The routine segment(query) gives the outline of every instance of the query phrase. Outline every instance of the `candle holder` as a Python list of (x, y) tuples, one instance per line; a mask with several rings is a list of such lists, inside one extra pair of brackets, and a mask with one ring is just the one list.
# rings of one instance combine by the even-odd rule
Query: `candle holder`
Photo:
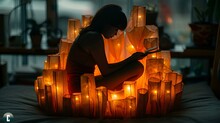
[(72, 42), (74, 42), (75, 39), (78, 35), (81, 29), (81, 24), (79, 19), (69, 19), (68, 22), (67, 39), (70, 40)]
[(93, 17), (92, 15), (82, 15), (82, 27), (84, 28), (90, 25), (91, 21), (92, 21)]
[(137, 98), (137, 115), (135, 116), (140, 117), (144, 117), (146, 112), (146, 108), (148, 100), (148, 93), (147, 89), (143, 88), (139, 88), (141, 89), (138, 89)]
[(126, 98), (131, 96), (136, 97), (136, 82), (134, 81), (125, 81), (123, 84), (124, 93), (124, 97)]
[(82, 109), (81, 104), (81, 93), (72, 93), (71, 99), (72, 111), (73, 116), (76, 117), (81, 116), (81, 107)]
[(98, 101), (96, 102), (98, 102), (97, 111), (97, 115), (99, 118), (103, 118), (105, 114), (107, 107), (108, 95), (108, 91), (106, 87), (102, 86), (101, 86), (97, 88), (96, 89), (97, 93), (97, 97)]
[(132, 118), (136, 117), (136, 97), (132, 96), (128, 96), (130, 97), (126, 97), (125, 102), (125, 113), (124, 117), (127, 118)]

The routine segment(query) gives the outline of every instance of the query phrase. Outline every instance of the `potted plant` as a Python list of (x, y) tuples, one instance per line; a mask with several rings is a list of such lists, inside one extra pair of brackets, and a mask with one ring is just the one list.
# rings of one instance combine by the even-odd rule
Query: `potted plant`
[(198, 47), (211, 47), (213, 43), (213, 39), (214, 41), (217, 34), (217, 30), (218, 24), (216, 24), (212, 22), (213, 18), (214, 9), (215, 3), (216, 0), (208, 0), (206, 9), (202, 10), (195, 7), (193, 9), (197, 18), (197, 21), (190, 24), (189, 25), (191, 29), (192, 33), (192, 37), (194, 45)]
[(46, 23), (45, 21), (39, 24), (34, 20), (32, 19), (28, 19), (27, 22), (27, 27), (26, 31), (29, 33), (31, 40), (32, 44), (32, 48), (40, 48), (41, 46), (42, 34), (43, 36), (42, 32), (43, 34), (43, 27), (44, 27)]

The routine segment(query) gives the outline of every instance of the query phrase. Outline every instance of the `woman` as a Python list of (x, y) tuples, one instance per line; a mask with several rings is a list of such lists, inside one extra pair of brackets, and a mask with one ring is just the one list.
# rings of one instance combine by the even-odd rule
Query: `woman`
[(75, 40), (71, 48), (68, 56), (66, 69), (67, 69), (69, 88), (70, 93), (76, 92), (80, 92), (81, 87), (80, 86), (80, 76), (85, 73), (94, 73), (94, 68), (97, 64), (101, 73), (101, 77), (95, 77), (96, 87), (100, 86), (104, 86), (109, 89), (116, 90), (121, 88), (124, 81), (132, 81), (138, 79), (142, 75), (143, 71), (143, 65), (138, 61), (144, 57), (144, 54), (140, 52), (136, 52), (126, 59), (120, 62), (112, 64), (109, 64), (107, 61), (104, 49), (104, 41), (102, 36), (108, 39), (112, 37), (117, 34), (118, 30), (124, 30), (127, 24), (127, 20), (125, 15), (122, 11), (122, 7), (115, 5), (111, 4), (103, 7), (96, 13), (90, 25), (81, 31), (79, 35)]

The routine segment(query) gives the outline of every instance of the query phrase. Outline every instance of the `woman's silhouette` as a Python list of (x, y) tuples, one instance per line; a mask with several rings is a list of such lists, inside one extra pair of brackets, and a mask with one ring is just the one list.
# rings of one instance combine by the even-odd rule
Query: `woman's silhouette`
[(136, 52), (126, 59), (122, 61), (117, 63), (109, 64), (106, 58), (104, 47), (104, 41), (102, 36), (108, 39), (112, 37), (117, 34), (118, 30), (124, 30), (127, 25), (127, 20), (125, 15), (122, 11), (122, 9), (120, 6), (109, 4), (101, 8), (95, 15), (90, 25), (82, 30), (79, 35), (75, 40), (72, 46), (68, 55), (67, 64), (66, 68), (68, 76), (69, 89), (70, 93), (76, 92), (80, 92), (81, 87), (80, 86), (80, 76), (85, 73), (94, 73), (94, 68), (97, 64), (101, 72), (101, 76), (95, 78), (96, 82), (96, 86), (104, 86), (111, 90), (120, 89), (124, 81), (130, 81), (138, 79), (142, 74), (144, 69), (142, 64), (138, 61), (144, 57), (144, 54), (140, 52)]

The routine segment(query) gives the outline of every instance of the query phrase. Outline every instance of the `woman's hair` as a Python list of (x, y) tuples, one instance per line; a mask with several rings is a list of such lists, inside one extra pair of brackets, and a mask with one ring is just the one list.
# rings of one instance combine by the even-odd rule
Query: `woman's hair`
[(126, 16), (123, 12), (121, 7), (117, 5), (111, 4), (109, 4), (104, 6), (100, 9), (99, 9), (93, 18), (90, 25), (82, 30), (80, 33), (80, 34), (84, 33), (88, 31), (94, 30), (95, 31), (101, 32), (102, 28), (106, 25), (110, 25), (117, 28), (121, 30), (124, 30), (126, 28), (127, 24), (127, 20)]

